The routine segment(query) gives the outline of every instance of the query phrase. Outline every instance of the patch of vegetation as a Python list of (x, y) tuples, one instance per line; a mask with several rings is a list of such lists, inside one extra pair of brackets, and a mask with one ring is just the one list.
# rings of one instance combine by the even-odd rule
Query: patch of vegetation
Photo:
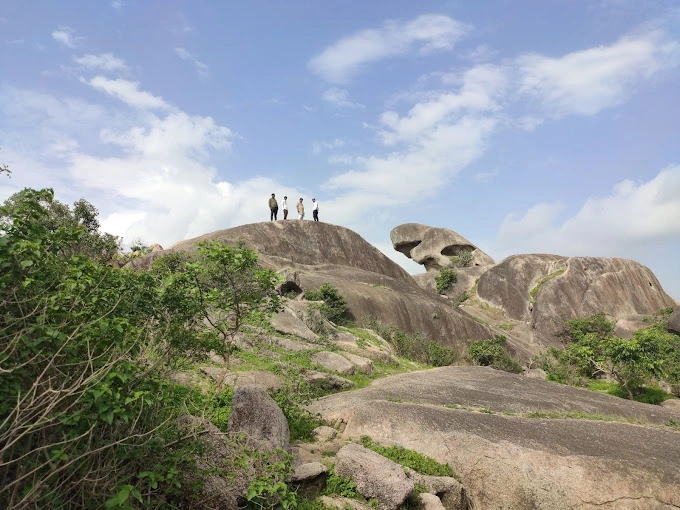
[(348, 316), (348, 312), (345, 299), (341, 295), (338, 289), (329, 283), (325, 283), (317, 290), (309, 290), (305, 292), (305, 299), (312, 301), (324, 301), (319, 309), (324, 316), (330, 321), (336, 324), (343, 325), (351, 324), (351, 320)]
[(369, 327), (375, 331), (383, 338), (389, 341), (393, 346), (398, 355), (432, 366), (447, 366), (453, 363), (457, 356), (457, 351), (453, 348), (445, 347), (421, 334), (408, 334), (394, 327), (384, 325), (378, 321), (374, 320), (369, 320)]
[[(150, 271), (121, 270), (108, 265), (117, 247), (117, 238), (98, 232), (97, 210), (82, 199), (71, 209), (55, 201), (53, 190), (24, 190), (0, 206), (0, 331), (0, 459), (0, 507), (62, 508), (74, 504), (79, 508), (190, 507), (199, 500), (206, 471), (197, 467), (197, 459), (205, 459), (207, 449), (196, 432), (187, 434), (176, 427), (176, 418), (187, 413), (205, 417), (225, 431), (231, 403), (230, 388), (209, 395), (168, 382), (168, 373), (206, 356), (213, 349), (229, 357), (232, 347), (230, 339), (251, 312), (276, 303), (273, 293), (275, 275), (258, 267), (255, 253), (238, 246), (232, 247), (207, 243), (194, 256), (176, 255), (159, 260)], [(211, 472), (226, 476), (235, 473), (237, 455), (209, 468)], [(263, 471), (268, 461), (261, 460)]]
[(486, 340), (479, 340), (471, 342), (468, 348), (468, 359), (473, 365), (482, 366), (489, 366), (497, 369), (515, 373), (522, 373), (522, 368), (518, 361), (508, 353), (506, 345), (506, 338), (503, 336), (496, 336), (495, 338)]
[(349, 479), (343, 478), (335, 474), (334, 467), (333, 465), (327, 474), (326, 483), (324, 494), (330, 496), (339, 496), (362, 500), (365, 500), (358, 491), (355, 483)]
[(566, 271), (566, 268), (563, 268), (547, 275), (538, 280), (536, 285), (530, 292), (531, 299), (530, 302), (533, 303), (540, 288), (542, 284), (562, 274)]
[(438, 294), (442, 294), (448, 290), (457, 283), (458, 279), (458, 274), (453, 270), (448, 268), (444, 268), (440, 270), (439, 275), (435, 277), (436, 289)]
[(513, 324), (502, 324), (497, 327), (505, 331), (510, 331), (516, 326)]
[(409, 468), (423, 475), (444, 476), (454, 477), (453, 469), (447, 464), (442, 464), (433, 459), (414, 450), (407, 449), (397, 445), (387, 446), (382, 446), (377, 444), (368, 436), (361, 436), (360, 441), (363, 446), (401, 465)]
[(655, 381), (664, 380), (677, 388), (680, 384), (680, 344), (675, 336), (667, 331), (667, 319), (663, 320), (663, 314), (649, 326), (635, 331), (632, 339), (625, 339), (614, 336), (614, 323), (608, 320), (604, 314), (596, 314), (590, 317), (572, 320), (567, 322), (561, 336), (567, 344), (562, 348), (552, 348), (542, 353), (538, 358), (549, 379), (566, 384), (592, 387), (592, 380), (606, 376), (616, 381), (616, 387), (610, 387), (607, 392), (618, 396), (650, 403), (658, 403), (670, 397)]
[(470, 299), (470, 296), (468, 292), (466, 291), (462, 291), (456, 299), (456, 304), (459, 305), (464, 302)]
[(473, 255), (471, 251), (459, 250), (456, 255), (449, 257), (454, 267), (471, 267), (473, 259)]

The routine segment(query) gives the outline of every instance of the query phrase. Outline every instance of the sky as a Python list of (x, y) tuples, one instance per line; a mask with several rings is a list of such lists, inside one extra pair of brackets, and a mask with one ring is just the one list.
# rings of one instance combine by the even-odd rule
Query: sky
[(83, 197), (98, 207), (103, 230), (125, 238), (163, 246), (220, 229), (269, 219), (268, 196), (288, 196), (291, 209), (299, 197), (320, 201), (320, 220), (351, 228), (414, 274), (424, 269), (392, 249), (388, 232), (397, 225), (413, 222), (454, 230), (499, 261), (518, 252), (634, 258), (652, 269), (668, 293), (680, 301), (680, 0), (417, 0), (301, 0), (244, 2), (159, 0), (0, 0), (0, 163), (11, 167), (11, 179), (0, 174), (0, 201), (25, 187), (54, 189), (57, 199), (68, 204)]

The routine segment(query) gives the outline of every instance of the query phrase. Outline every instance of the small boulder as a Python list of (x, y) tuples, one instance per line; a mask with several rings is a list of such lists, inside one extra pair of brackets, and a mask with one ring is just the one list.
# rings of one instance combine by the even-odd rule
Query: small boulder
[(544, 370), (537, 368), (533, 368), (535, 369), (526, 369), (523, 371), (523, 375), (528, 378), (546, 380), (547, 376), (546, 372)]
[(360, 445), (354, 444), (347, 444), (336, 453), (335, 472), (338, 476), (351, 479), (357, 485), (357, 491), (368, 499), (377, 499), (379, 509), (384, 510), (396, 510), (414, 491), (414, 482), (406, 476), (402, 466)]
[(228, 372), (225, 376), (224, 383), (234, 388), (244, 386), (257, 384), (258, 385), (262, 385), (270, 394), (282, 388), (282, 382), (280, 377), (270, 372), (264, 371), (240, 371), (238, 372)]
[(328, 496), (320, 496), (317, 501), (321, 502), (325, 508), (344, 510), (374, 510), (371, 506), (350, 498), (337, 496), (332, 497)]
[(328, 351), (321, 351), (312, 355), (312, 360), (318, 365), (329, 370), (345, 375), (350, 375), (354, 373), (356, 367), (348, 359), (338, 354)]
[(671, 398), (660, 403), (660, 406), (666, 409), (668, 409), (674, 411), (680, 411), (680, 398)]
[(348, 389), (354, 386), (353, 382), (337, 375), (306, 369), (302, 369), (300, 374), (306, 382), (313, 386), (322, 388), (326, 390), (339, 390)]
[(318, 336), (300, 319), (296, 316), (294, 312), (286, 308), (285, 309), (273, 317), (271, 321), (272, 326), (278, 333), (293, 335), (308, 341), (314, 342), (318, 341)]
[(331, 427), (327, 426), (320, 426), (311, 431), (318, 441), (328, 441), (334, 439), (337, 435), (337, 430)]
[(440, 498), (434, 494), (428, 493), (421, 493), (419, 499), (419, 510), (448, 510), (443, 504)]
[(287, 421), (282, 411), (269, 395), (264, 387), (260, 385), (239, 386), (233, 391), (232, 408), (228, 422), (228, 431), (233, 434), (245, 434), (254, 448), (263, 451), (269, 451), (279, 448), (287, 451), (289, 447), (290, 434)]
[(428, 492), (437, 496), (440, 502), (446, 510), (467, 510), (470, 504), (463, 485), (459, 481), (452, 477), (442, 476), (423, 475), (409, 468), (405, 468), (406, 475), (416, 484), (420, 484), (426, 488)]
[(312, 480), (327, 472), (327, 468), (319, 462), (311, 462), (309, 463), (305, 463), (294, 466), (294, 470), (290, 480), (293, 482), (300, 482)]
[(372, 374), (373, 366), (373, 362), (369, 359), (364, 357), (349, 353), (343, 351), (342, 356), (346, 358), (361, 372), (369, 376), (373, 375)]

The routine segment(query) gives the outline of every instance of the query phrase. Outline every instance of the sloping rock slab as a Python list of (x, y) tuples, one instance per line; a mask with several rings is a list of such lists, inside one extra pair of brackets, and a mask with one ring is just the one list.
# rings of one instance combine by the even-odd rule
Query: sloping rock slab
[(240, 371), (238, 372), (228, 372), (225, 376), (224, 383), (232, 387), (238, 387), (256, 384), (262, 385), (269, 393), (274, 392), (282, 388), (282, 382), (280, 377), (270, 372), (264, 371)]
[(553, 383), (517, 377), (514, 381), (495, 371), (456, 367), (446, 368), (386, 378), (369, 387), (349, 393), (332, 395), (316, 401), (310, 408), (327, 419), (345, 422), (344, 437), (356, 439), (366, 434), (378, 442), (396, 444), (418, 451), (452, 467), (461, 478), (475, 508), (531, 509), (535, 508), (624, 509), (671, 509), (680, 506), (680, 463), (679, 434), (669, 429), (581, 419), (539, 419), (479, 412), (447, 407), (463, 404), (501, 410), (543, 409), (588, 410), (598, 399), (602, 406), (594, 412), (630, 416), (639, 415), (654, 423), (666, 421), (674, 413), (648, 405), (623, 401), (620, 408), (607, 395), (588, 395), (581, 390), (564, 387), (567, 391), (541, 402), (552, 389), (562, 389)]
[(380, 510), (396, 510), (413, 491), (415, 483), (407, 477), (400, 465), (358, 444), (349, 444), (342, 447), (336, 455), (335, 471), (338, 476), (351, 479), (357, 485), (357, 491), (363, 496), (369, 499), (377, 499)]

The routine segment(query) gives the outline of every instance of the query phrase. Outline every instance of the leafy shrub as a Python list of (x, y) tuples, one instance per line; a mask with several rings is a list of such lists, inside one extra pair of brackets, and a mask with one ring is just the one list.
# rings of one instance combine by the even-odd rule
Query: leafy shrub
[(561, 349), (552, 348), (542, 354), (543, 366), (550, 379), (569, 384), (583, 384), (586, 380), (606, 375), (616, 380), (624, 396), (630, 399), (642, 399), (646, 401), (658, 401), (665, 396), (653, 389), (655, 380), (665, 380), (672, 385), (680, 383), (680, 346), (675, 337), (666, 331), (667, 318), (661, 313), (650, 326), (635, 331), (633, 338), (627, 339), (619, 338), (613, 335), (614, 324), (606, 318), (604, 314), (596, 314), (590, 317), (577, 319), (567, 322), (561, 335), (568, 343)]
[(349, 479), (342, 478), (334, 473), (334, 465), (328, 472), (324, 494), (331, 496), (339, 496), (357, 499), (364, 499), (358, 491), (355, 483)]
[(453, 477), (454, 473), (449, 464), (442, 464), (433, 459), (414, 450), (407, 449), (397, 445), (383, 446), (374, 443), (370, 437), (365, 435), (360, 438), (361, 445), (401, 465), (409, 468), (423, 475), (444, 476)]
[(444, 268), (440, 270), (440, 273), (435, 279), (437, 293), (441, 294), (442, 293), (450, 289), (453, 285), (457, 283), (458, 277), (457, 273), (453, 270), (448, 268)]
[(351, 322), (348, 317), (348, 312), (345, 299), (340, 294), (338, 289), (329, 283), (325, 283), (316, 291), (310, 290), (305, 292), (305, 299), (312, 301), (323, 301), (323, 305), (319, 308), (323, 315), (329, 320), (337, 324), (346, 324)]
[(434, 341), (419, 333), (411, 334), (402, 331), (395, 327), (387, 326), (371, 318), (368, 322), (369, 327), (375, 331), (383, 338), (390, 342), (398, 355), (423, 363), (433, 366), (447, 366), (453, 363), (457, 357), (457, 353), (454, 348), (446, 347)]
[(473, 255), (471, 251), (460, 250), (454, 256), (450, 257), (452, 264), (456, 267), (471, 267), (473, 259)]
[(523, 371), (517, 360), (508, 353), (506, 345), (506, 338), (503, 336), (496, 336), (494, 339), (472, 341), (468, 347), (468, 358), (472, 364), (482, 366), (488, 366), (509, 372), (518, 373)]

